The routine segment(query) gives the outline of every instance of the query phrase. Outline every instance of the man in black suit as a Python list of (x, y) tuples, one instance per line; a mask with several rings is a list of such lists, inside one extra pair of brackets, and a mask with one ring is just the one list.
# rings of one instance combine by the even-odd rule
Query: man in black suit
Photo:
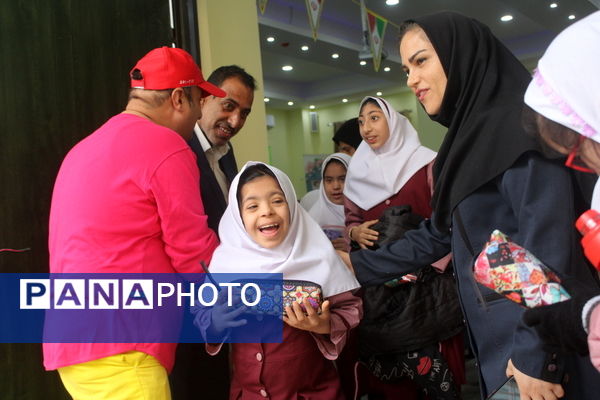
[(218, 233), (218, 225), (227, 205), (228, 188), (233, 178), (238, 171), (232, 146), (229, 142), (232, 137), (236, 135), (243, 126), (251, 110), (256, 84), (254, 78), (238, 65), (218, 67), (209, 77), (207, 81), (219, 87), (227, 93), (226, 98), (218, 98), (214, 96), (208, 96), (202, 100), (202, 118), (197, 121), (194, 134), (189, 144), (197, 157), (197, 163), (201, 173), (200, 185), (202, 198), (209, 226)]
[[(197, 164), (200, 171), (200, 183), (201, 195), (209, 227), (218, 233), (218, 224), (226, 208), (228, 191), (231, 182), (238, 171), (232, 145), (228, 142), (243, 126), (251, 110), (256, 84), (254, 78), (238, 65), (218, 67), (206, 80), (226, 92), (224, 99), (209, 95), (201, 100), (202, 117), (197, 121), (192, 138), (187, 142), (197, 157)], [(170, 376), (171, 390), (174, 400), (182, 400), (202, 398), (211, 399), (227, 399), (229, 390), (229, 365), (227, 346), (216, 356), (209, 356), (206, 352), (204, 343), (181, 343), (177, 349), (175, 366)], [(201, 396), (199, 390), (199, 382), (202, 387)], [(188, 313), (188, 320), (193, 317)]]

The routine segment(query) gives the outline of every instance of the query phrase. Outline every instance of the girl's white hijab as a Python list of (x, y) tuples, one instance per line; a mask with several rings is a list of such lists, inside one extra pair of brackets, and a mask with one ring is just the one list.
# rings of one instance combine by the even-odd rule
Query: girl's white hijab
[[(600, 143), (600, 78), (598, 74), (600, 70), (600, 10), (575, 23), (563, 31), (555, 38), (539, 61), (537, 68), (525, 94), (525, 103), (534, 110), (545, 117)], [(597, 182), (592, 200), (592, 209), (600, 210), (600, 184)]]
[(325, 192), (324, 183), (324, 175), (328, 165), (331, 160), (337, 160), (343, 165), (347, 172), (351, 157), (344, 153), (333, 153), (324, 160), (322, 164), (321, 177), (321, 181), (319, 189), (319, 197), (316, 203), (310, 208), (309, 213), (321, 227), (327, 225), (340, 226), (344, 226), (345, 224), (344, 206), (335, 204), (329, 200)]
[(539, 61), (537, 68), (525, 94), (525, 103), (534, 110), (547, 118), (596, 141), (600, 143), (600, 80), (598, 76), (600, 69), (600, 10), (571, 25), (555, 38)]
[[(221, 243), (214, 253), (209, 270), (214, 273), (282, 273), (284, 279), (305, 280), (320, 284), (323, 290), (323, 294), (326, 298), (361, 286), (336, 253), (328, 239), (319, 226), (298, 203), (292, 184), (287, 175), (278, 169), (263, 163), (250, 161), (241, 170), (233, 180), (229, 193), (229, 202), (219, 225), (219, 232)], [(262, 247), (253, 240), (246, 231), (240, 214), (237, 197), (239, 178), (248, 167), (256, 164), (263, 164), (273, 172), (287, 200), (290, 213), (289, 230), (284, 240), (276, 248), (269, 249)]]
[(421, 145), (417, 132), (406, 117), (397, 112), (387, 101), (381, 98), (367, 96), (362, 100), (359, 111), (368, 99), (374, 99), (378, 104), (387, 120), (389, 131), (389, 139), (378, 149), (373, 151), (366, 141), (362, 141), (352, 158), (346, 179), (344, 193), (347, 198), (364, 210), (368, 210), (397, 193), (412, 176), (423, 167), (435, 159), (437, 153)]

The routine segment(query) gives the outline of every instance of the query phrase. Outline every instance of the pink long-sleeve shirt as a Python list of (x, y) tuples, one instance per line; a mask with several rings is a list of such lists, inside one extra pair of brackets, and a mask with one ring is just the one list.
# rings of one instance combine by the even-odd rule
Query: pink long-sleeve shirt
[[(50, 273), (201, 273), (200, 261), (209, 262), (218, 242), (216, 234), (208, 228), (199, 190), (199, 174), (193, 153), (183, 138), (172, 130), (140, 117), (124, 113), (113, 117), (95, 132), (80, 142), (67, 155), (56, 178), (51, 207), (49, 233)], [(134, 350), (153, 355), (169, 372), (174, 363), (176, 343), (44, 343), (44, 366), (49, 370)]]

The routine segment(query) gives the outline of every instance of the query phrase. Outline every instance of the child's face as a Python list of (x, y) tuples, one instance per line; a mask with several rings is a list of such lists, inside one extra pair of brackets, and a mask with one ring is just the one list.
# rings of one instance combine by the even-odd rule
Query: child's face
[(341, 163), (333, 161), (327, 164), (323, 177), (324, 190), (327, 197), (331, 202), (337, 205), (344, 205), (344, 200), (343, 193), (346, 174), (346, 168)]
[(381, 148), (386, 143), (390, 135), (387, 120), (381, 109), (377, 106), (371, 103), (365, 103), (361, 110), (358, 120), (361, 136), (366, 143), (374, 150)]
[(290, 216), (289, 209), (284, 193), (276, 181), (271, 176), (263, 176), (254, 179), (248, 182), (242, 187), (241, 191), (240, 214), (246, 230), (250, 236), (256, 243), (265, 248), (273, 248), (279, 245), (285, 238), (289, 229)]

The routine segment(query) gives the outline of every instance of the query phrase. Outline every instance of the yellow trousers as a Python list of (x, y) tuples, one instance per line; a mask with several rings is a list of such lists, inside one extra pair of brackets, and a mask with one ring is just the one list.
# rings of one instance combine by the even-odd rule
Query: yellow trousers
[(74, 400), (98, 400), (102, 399), (119, 400), (170, 400), (171, 396), (167, 373), (165, 369), (154, 357), (138, 351), (131, 351), (87, 362), (64, 367), (58, 369), (61, 379), (67, 390)]

